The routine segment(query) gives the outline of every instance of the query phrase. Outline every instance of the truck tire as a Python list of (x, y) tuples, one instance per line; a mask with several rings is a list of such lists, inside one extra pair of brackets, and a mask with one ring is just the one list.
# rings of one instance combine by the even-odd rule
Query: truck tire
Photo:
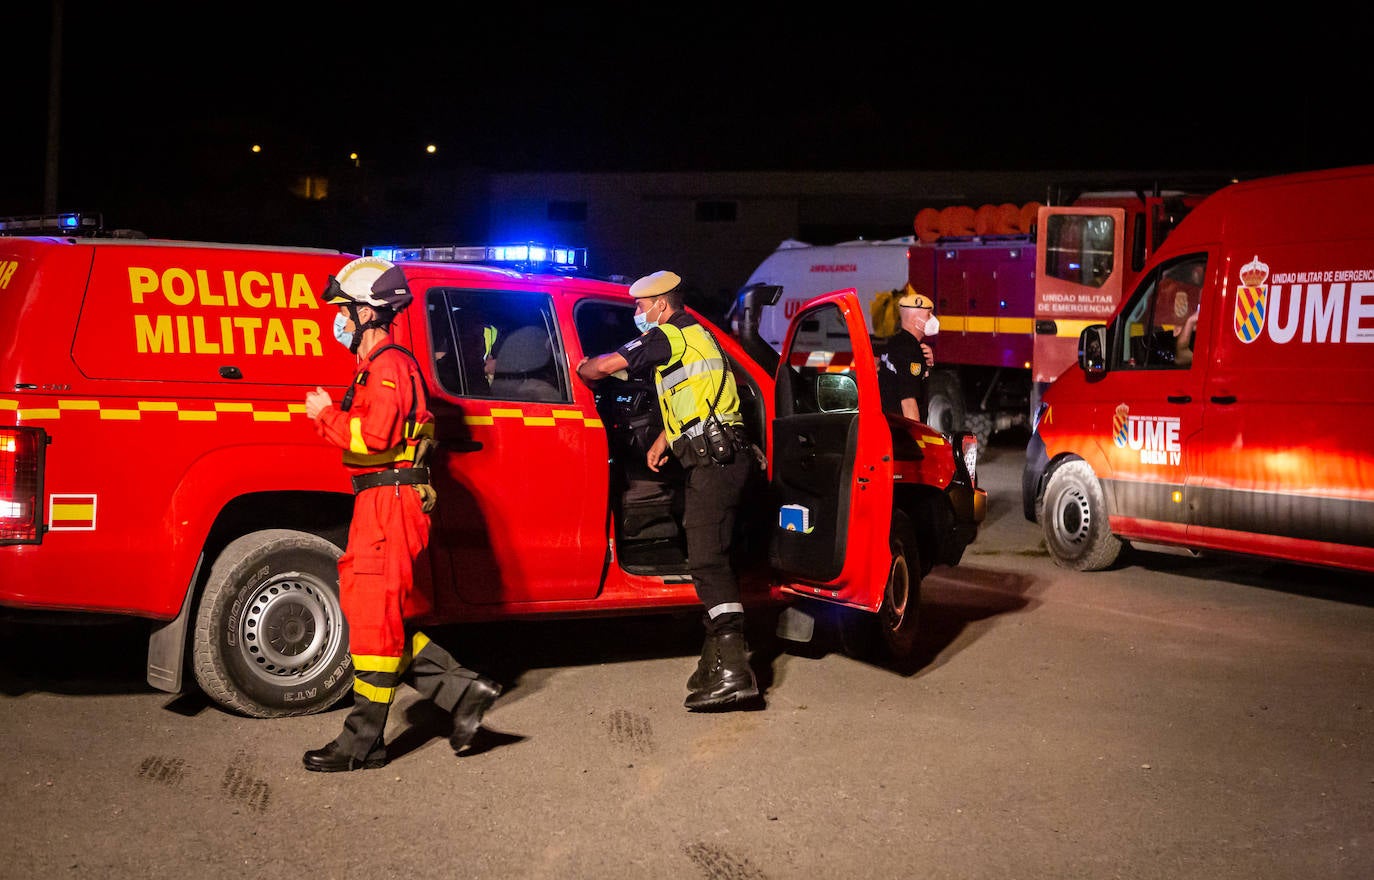
[(843, 619), (841, 633), (845, 650), (856, 657), (876, 656), (880, 659), (899, 664), (909, 661), (916, 653), (922, 567), (915, 530), (906, 514), (895, 510), (889, 538), (891, 552), (888, 575), (881, 605), (876, 613), (848, 610)]
[(1116, 562), (1123, 548), (1123, 542), (1111, 533), (1102, 489), (1092, 469), (1086, 461), (1076, 460), (1061, 465), (1051, 475), (1045, 492), (1040, 517), (1050, 555), (1059, 566), (1080, 571), (1094, 571), (1106, 569)]
[(930, 375), (927, 391), (927, 424), (938, 431), (955, 436), (964, 431), (966, 419), (962, 388), (957, 376), (945, 371), (936, 371)]
[(297, 531), (276, 529), (253, 532), (233, 541), (216, 557), (197, 609), (193, 646), (193, 664), (197, 682), (206, 694), (219, 705), (250, 717), (263, 718), (312, 714), (327, 709), (352, 689), (352, 668), (346, 625), (338, 599), (337, 547), (321, 537)]

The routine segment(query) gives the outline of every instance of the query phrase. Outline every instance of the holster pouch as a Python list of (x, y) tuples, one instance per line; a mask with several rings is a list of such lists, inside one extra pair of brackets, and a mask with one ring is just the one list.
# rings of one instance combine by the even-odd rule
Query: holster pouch
[(699, 436), (700, 441), (704, 445), (706, 454), (714, 463), (723, 465), (732, 463), (735, 457), (736, 449), (736, 439), (733, 431), (719, 420), (714, 414), (705, 419), (704, 429)]

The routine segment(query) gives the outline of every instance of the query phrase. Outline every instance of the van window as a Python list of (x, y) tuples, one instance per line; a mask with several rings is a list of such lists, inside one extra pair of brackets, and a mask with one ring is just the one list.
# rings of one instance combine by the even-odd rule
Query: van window
[(1196, 254), (1175, 260), (1158, 268), (1143, 280), (1119, 317), (1112, 336), (1114, 343), (1109, 370), (1158, 369), (1179, 369), (1190, 367), (1203, 281), (1206, 269), (1206, 254)]
[(1046, 275), (1076, 284), (1097, 288), (1105, 284), (1114, 270), (1115, 221), (1110, 215), (1067, 214), (1050, 216), (1046, 225)]
[(443, 390), (457, 397), (477, 397), (536, 402), (569, 402), (571, 397), (562, 348), (556, 330), (550, 297), (539, 293), (432, 288), (426, 298), (435, 374)]

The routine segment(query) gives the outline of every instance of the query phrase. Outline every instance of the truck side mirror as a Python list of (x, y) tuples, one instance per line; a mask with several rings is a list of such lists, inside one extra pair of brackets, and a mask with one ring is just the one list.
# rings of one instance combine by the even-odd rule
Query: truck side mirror
[(780, 297), (783, 289), (781, 285), (769, 285), (760, 282), (743, 287), (738, 293), (735, 300), (725, 316), (726, 325), (732, 335), (739, 339), (746, 352), (770, 374), (776, 374), (779, 359), (778, 354), (759, 334), (759, 318), (764, 307), (775, 305)]
[(1090, 375), (1098, 375), (1106, 372), (1105, 352), (1106, 348), (1106, 325), (1097, 324), (1088, 326), (1081, 331), (1078, 346), (1078, 364), (1083, 371)]
[(817, 375), (817, 406), (822, 413), (843, 412), (854, 412), (858, 410), (858, 398), (857, 383), (852, 376), (845, 374), (824, 373)]

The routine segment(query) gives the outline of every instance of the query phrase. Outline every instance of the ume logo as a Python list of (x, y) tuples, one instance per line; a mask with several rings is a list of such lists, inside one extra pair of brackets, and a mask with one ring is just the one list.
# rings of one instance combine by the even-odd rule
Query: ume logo
[(1113, 421), (1113, 441), (1116, 447), (1139, 452), (1141, 464), (1177, 465), (1181, 464), (1180, 421), (1178, 417), (1151, 416), (1131, 416), (1127, 405), (1123, 403), (1116, 408)]
[(1239, 341), (1249, 344), (1265, 334), (1275, 343), (1284, 344), (1298, 337), (1303, 342), (1374, 343), (1374, 270), (1277, 273), (1270, 285), (1269, 266), (1256, 257), (1240, 269), (1233, 316), (1233, 330)]

